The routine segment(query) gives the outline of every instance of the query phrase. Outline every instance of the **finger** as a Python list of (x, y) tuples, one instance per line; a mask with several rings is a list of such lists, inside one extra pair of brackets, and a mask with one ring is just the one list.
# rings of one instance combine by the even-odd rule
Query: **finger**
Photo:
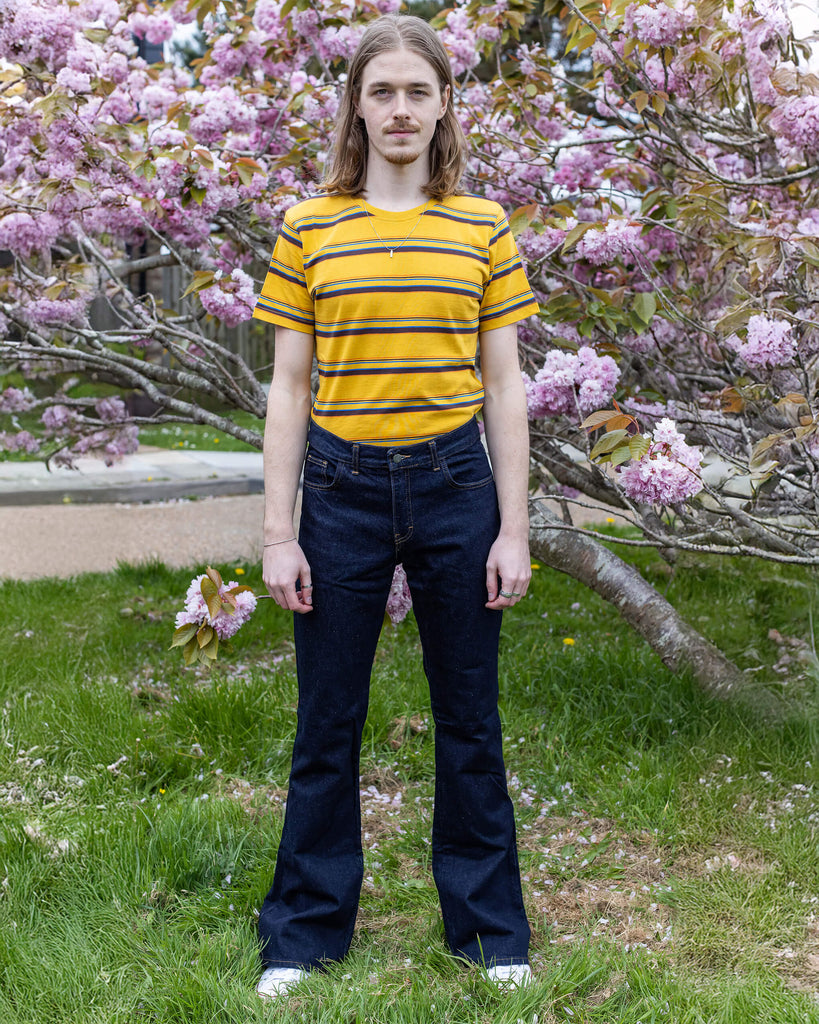
[(499, 579), (496, 568), (493, 563), (487, 563), (486, 570), (486, 582), (487, 596), (488, 600), (487, 605), (497, 599), (499, 587)]
[(302, 604), (311, 605), (313, 597), (313, 586), (309, 569), (302, 573), (297, 588), (297, 592), (300, 596)]
[(491, 607), (501, 609), (511, 607), (518, 603), (525, 594), (525, 590), (522, 583), (514, 582), (506, 582), (502, 577), (496, 598), (487, 602), (487, 607)]

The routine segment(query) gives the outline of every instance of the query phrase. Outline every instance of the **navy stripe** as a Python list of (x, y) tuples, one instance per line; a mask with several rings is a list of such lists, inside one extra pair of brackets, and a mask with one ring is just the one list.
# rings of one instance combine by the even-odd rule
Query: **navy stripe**
[(375, 375), (402, 374), (437, 373), (448, 373), (463, 370), (472, 370), (475, 366), (471, 363), (447, 365), (443, 367), (401, 368), (389, 367), (377, 369), (365, 369), (330, 371), (326, 371), (319, 368), (319, 376), (326, 377), (342, 377)]
[[(364, 256), (384, 252), (390, 248), (387, 244), (381, 245), (374, 244), (365, 248), (356, 246), (352, 247), (348, 244), (340, 251), (321, 249), (305, 260), (305, 267), (311, 267), (328, 259), (348, 259), (355, 256)], [(451, 248), (427, 246), (416, 244), (400, 244), (400, 252), (406, 252), (427, 253), (439, 256), (449, 255), (475, 259), (478, 263), (489, 264), (488, 253), (468, 246), (464, 246), (460, 248)], [(399, 243), (401, 239), (397, 239), (393, 250), (399, 251)]]
[(505, 305), (496, 312), (482, 312), (481, 319), (482, 324), (489, 320), (504, 316), (511, 312), (530, 304), (532, 300), (528, 297), (525, 298), (511, 305)]
[[(480, 295), (480, 291), (440, 286), (409, 287), (397, 281), (396, 286), (379, 286), (377, 290), (381, 293), (405, 294), (410, 293), (435, 293), (461, 295), (469, 297), (476, 297)], [(322, 300), (328, 301), (338, 296), (364, 293), (373, 294), (373, 286), (369, 284), (361, 287), (347, 288), (332, 291), (326, 290), (314, 294), (315, 301)]]
[(364, 210), (360, 208), (356, 208), (346, 211), (331, 219), (314, 221), (306, 218), (295, 222), (299, 231), (324, 230), (345, 222), (359, 219), (366, 218), (366, 214)]
[(496, 222), (494, 217), (485, 218), (478, 215), (471, 216), (465, 213), (460, 216), (452, 212), (439, 209), (428, 210), (427, 217), (434, 216), (447, 220), (479, 226), (494, 226)]
[(460, 328), (456, 326), (447, 329), (441, 328), (430, 328), (408, 327), (385, 330), (381, 329), (335, 331), (331, 328), (324, 328), (316, 326), (315, 335), (324, 339), (338, 339), (353, 338), (367, 336), (382, 336), (388, 339), (392, 335), (404, 334), (433, 335), (437, 334), (455, 337), (469, 337), (475, 334), (477, 327), (464, 327)]
[(482, 395), (462, 402), (437, 405), (433, 399), (428, 403), (417, 405), (399, 405), (388, 407), (380, 407), (369, 410), (358, 408), (354, 410), (338, 410), (325, 412), (319, 410), (314, 406), (313, 415), (317, 417), (362, 416), (376, 416), (388, 413), (443, 411), (482, 404), (483, 399)]

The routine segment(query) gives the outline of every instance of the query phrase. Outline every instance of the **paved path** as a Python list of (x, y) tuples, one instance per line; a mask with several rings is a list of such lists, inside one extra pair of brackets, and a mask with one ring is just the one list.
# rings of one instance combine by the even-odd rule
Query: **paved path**
[(234, 560), (259, 559), (263, 510), (261, 454), (254, 453), (206, 452), (144, 448), (111, 468), (94, 459), (81, 459), (77, 470), (58, 469), (50, 473), (42, 463), (0, 463), (0, 577), (26, 579), (47, 576), (67, 577), (87, 571), (109, 571), (120, 561), (134, 563), (156, 557), (171, 566), (225, 565)]

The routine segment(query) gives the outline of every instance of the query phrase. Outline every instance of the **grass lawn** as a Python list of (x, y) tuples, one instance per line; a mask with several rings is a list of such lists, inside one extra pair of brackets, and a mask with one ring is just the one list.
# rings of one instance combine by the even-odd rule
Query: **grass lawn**
[[(222, 431), (203, 425), (188, 423), (172, 423), (153, 426), (140, 426), (139, 441), (141, 445), (153, 446), (169, 449), (186, 449), (240, 451), (255, 451), (259, 450)], [(233, 410), (229, 415), (240, 426), (263, 433), (264, 427), (264, 420), (239, 410)]]
[[(804, 719), (774, 730), (704, 698), (691, 681), (673, 677), (602, 602), (573, 582), (544, 569), (535, 570), (531, 596), (505, 619), (501, 703), (511, 792), (517, 808), (524, 891), (533, 931), (534, 986), (504, 998), (446, 953), (428, 856), (433, 787), (432, 723), (414, 624), (385, 628), (375, 667), (361, 781), (365, 875), (359, 923), (349, 957), (273, 1006), (256, 1000), (255, 914), (269, 886), (281, 824), (296, 701), (289, 617), (266, 600), (211, 672), (184, 668), (179, 652), (167, 650), (176, 613), (193, 572), (150, 565), (65, 581), (0, 583), (0, 1020), (4, 1024), (207, 1024), (262, 1021), (393, 1024), (400, 1022), (630, 1024), (792, 1024), (819, 1021), (819, 805), (814, 653), (809, 643), (814, 577), (752, 562), (691, 562), (671, 575), (656, 556), (642, 553), (640, 567), (695, 624), (746, 668), (778, 676), (808, 704)], [(262, 588), (258, 566), (220, 566), (223, 575)]]

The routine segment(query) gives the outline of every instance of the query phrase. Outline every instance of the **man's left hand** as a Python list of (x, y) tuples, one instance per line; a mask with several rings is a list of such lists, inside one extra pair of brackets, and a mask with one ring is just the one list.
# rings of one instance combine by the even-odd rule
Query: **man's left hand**
[(531, 563), (528, 542), (528, 536), (518, 537), (500, 534), (491, 547), (486, 566), (487, 608), (501, 610), (517, 604), (526, 594), (531, 577)]

